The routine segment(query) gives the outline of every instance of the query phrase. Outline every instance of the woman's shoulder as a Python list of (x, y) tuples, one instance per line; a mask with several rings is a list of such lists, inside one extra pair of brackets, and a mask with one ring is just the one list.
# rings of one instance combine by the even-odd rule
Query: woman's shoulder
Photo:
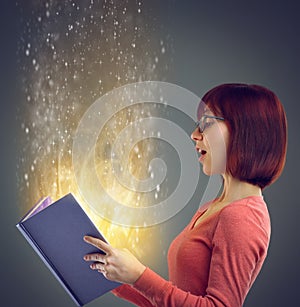
[(241, 231), (246, 228), (248, 233), (259, 229), (264, 231), (269, 238), (270, 232), (270, 218), (267, 206), (262, 196), (251, 196), (233, 202), (229, 204), (220, 210), (218, 217), (218, 224), (227, 228), (228, 231), (231, 227), (236, 231)]
[(221, 214), (226, 217), (229, 213), (230, 215), (234, 214), (239, 215), (244, 215), (246, 211), (246, 213), (255, 213), (263, 216), (264, 215), (269, 215), (267, 205), (262, 196), (249, 196), (232, 202), (225, 206), (220, 210), (220, 214)]

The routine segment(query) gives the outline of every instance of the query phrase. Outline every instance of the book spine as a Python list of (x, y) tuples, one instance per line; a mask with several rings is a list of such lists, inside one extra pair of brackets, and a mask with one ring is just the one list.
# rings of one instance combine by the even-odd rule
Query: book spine
[(48, 268), (63, 287), (73, 300), (76, 304), (78, 306), (83, 306), (83, 305), (80, 301), (74, 294), (64, 281), (63, 279), (52, 264), (50, 260), (48, 259), (35, 241), (30, 234), (22, 224), (23, 223), (20, 223), (16, 225), (17, 228), (25, 238), (41, 259)]

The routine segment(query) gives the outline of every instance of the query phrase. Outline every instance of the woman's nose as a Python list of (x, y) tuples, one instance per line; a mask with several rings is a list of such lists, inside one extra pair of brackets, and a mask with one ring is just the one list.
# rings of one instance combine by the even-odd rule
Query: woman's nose
[(198, 127), (196, 127), (196, 129), (192, 132), (191, 137), (194, 141), (203, 140), (203, 134), (200, 132)]

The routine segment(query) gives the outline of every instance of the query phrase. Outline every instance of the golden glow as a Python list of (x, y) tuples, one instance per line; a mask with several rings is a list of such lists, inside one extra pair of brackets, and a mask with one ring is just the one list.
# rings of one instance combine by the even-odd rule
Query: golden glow
[[(31, 206), (41, 197), (49, 195), (54, 201), (71, 192), (80, 203), (93, 222), (101, 231), (110, 244), (116, 247), (127, 248), (139, 257), (145, 259), (150, 253), (154, 238), (153, 228), (144, 228), (124, 227), (113, 223), (104, 219), (94, 212), (81, 196), (77, 185), (72, 166), (72, 153), (70, 148), (72, 144), (71, 139), (58, 150), (59, 154), (49, 151), (49, 155), (44, 155), (35, 163), (36, 171), (32, 173), (28, 179), (28, 183), (27, 187)], [(129, 121), (135, 121), (150, 107), (146, 105), (141, 104), (131, 107), (130, 113), (126, 109), (113, 117), (99, 135), (96, 147), (96, 156), (95, 160), (97, 173), (100, 182), (109, 195), (122, 204), (126, 206), (140, 206), (149, 205), (154, 198), (152, 193), (143, 193), (131, 191), (120, 184), (113, 172), (110, 157), (110, 151), (106, 148), (111, 148), (116, 137)], [(155, 141), (151, 139), (145, 139), (131, 148), (129, 157), (123, 156), (123, 161), (119, 161), (121, 165), (128, 164), (133, 176), (139, 179), (147, 178), (150, 175), (148, 165), (154, 154)], [(88, 188), (97, 194), (97, 183), (89, 182), (89, 178), (86, 178), (84, 188)], [(127, 140), (123, 140), (125, 145)]]
[[(143, 10), (143, 2), (115, 1), (91, 2), (88, 7), (74, 5), (69, 1), (52, 1), (48, 3), (29, 1), (24, 4), (20, 2), (18, 6), (22, 15), (22, 31), (18, 49), (20, 80), (23, 95), (17, 118), (20, 123), (20, 150), (18, 166), (18, 180), (19, 196), (22, 214), (27, 211), (42, 197), (49, 196), (55, 201), (70, 192), (78, 199), (90, 217), (112, 245), (129, 249), (142, 258), (147, 255), (155, 240), (156, 228), (137, 229), (115, 225), (94, 213), (86, 202), (81, 198), (74, 174), (72, 162), (72, 142), (78, 125), (84, 113), (94, 101), (115, 87), (143, 80), (162, 80), (169, 67), (170, 51), (168, 39), (160, 34), (161, 29), (157, 27), (156, 17)], [(131, 111), (120, 112), (113, 117), (99, 135), (95, 155), (95, 165), (99, 180), (107, 192), (115, 199), (126, 206), (140, 206), (149, 205), (159, 196), (157, 192), (148, 194), (131, 191), (120, 185), (112, 170), (108, 149), (113, 143), (118, 133), (130, 122), (146, 116), (147, 107), (141, 106), (131, 107)], [(153, 140), (144, 140), (129, 150), (129, 157), (124, 157), (123, 163), (127, 163), (133, 176), (137, 178), (147, 178), (150, 174), (148, 164), (156, 152)], [(97, 183), (91, 182), (86, 177), (86, 186), (97, 193)]]

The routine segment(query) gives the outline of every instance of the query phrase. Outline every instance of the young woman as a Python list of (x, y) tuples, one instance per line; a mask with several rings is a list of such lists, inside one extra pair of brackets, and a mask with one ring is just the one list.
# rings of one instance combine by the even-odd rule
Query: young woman
[(261, 268), (266, 256), (270, 238), (270, 221), (267, 207), (262, 195), (262, 190), (276, 180), (281, 173), (285, 162), (287, 143), (287, 127), (285, 114), (282, 105), (273, 92), (259, 85), (233, 84), (224, 84), (214, 88), (204, 95), (199, 106), (197, 127), (192, 134), (192, 138), (195, 142), (197, 151), (201, 154), (199, 160), (203, 167), (204, 174), (221, 174), (224, 182), (223, 191), (220, 197), (200, 207), (188, 225), (173, 241), (168, 252), (169, 282), (138, 261), (129, 251), (114, 248), (96, 238), (84, 237), (85, 241), (105, 252), (105, 254), (91, 254), (84, 257), (85, 261), (94, 261), (91, 268), (100, 272), (108, 279), (118, 281), (125, 284), (114, 290), (114, 294), (130, 301), (139, 306), (222, 306), (235, 307), (242, 306), (246, 296)]

